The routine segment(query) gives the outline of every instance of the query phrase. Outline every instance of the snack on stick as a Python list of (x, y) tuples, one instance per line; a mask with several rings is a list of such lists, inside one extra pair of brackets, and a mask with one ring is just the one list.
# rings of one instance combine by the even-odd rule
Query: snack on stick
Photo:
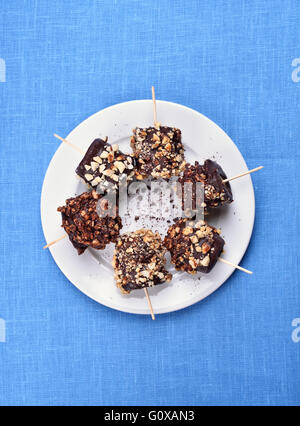
[(215, 265), (221, 253), (222, 253), (225, 242), (219, 234), (220, 231), (203, 221), (201, 221), (195, 224), (187, 219), (180, 219), (173, 225), (169, 229), (164, 241), (165, 246), (171, 252), (171, 260), (177, 270), (184, 271), (194, 275), (197, 272), (209, 273)]
[(133, 290), (156, 286), (172, 279), (172, 275), (165, 269), (165, 255), (166, 251), (159, 233), (154, 234), (151, 230), (142, 229), (137, 231), (128, 233), (121, 235), (117, 242), (113, 260), (113, 264), (117, 286), (124, 293), (128, 294)]
[(181, 140), (181, 132), (179, 129), (157, 125), (156, 127), (142, 128), (137, 128), (133, 130), (133, 135), (131, 139), (131, 146), (137, 162), (136, 179), (141, 180), (148, 178), (158, 178), (169, 179), (173, 176), (178, 176), (185, 166), (184, 155), (184, 149)]
[[(178, 180), (182, 187), (183, 199), (184, 204), (184, 184), (187, 182), (195, 183), (200, 182), (204, 184), (204, 200), (196, 200), (196, 185), (193, 185), (192, 190), (192, 206), (193, 210), (204, 208), (204, 213), (207, 214), (210, 209), (215, 209), (230, 204), (233, 200), (231, 187), (229, 182), (224, 183), (223, 180), (227, 178), (227, 176), (219, 165), (215, 162), (211, 160), (206, 160), (202, 166), (199, 162), (195, 162), (195, 165), (187, 164), (182, 175)], [(199, 205), (198, 201), (204, 204)], [(187, 195), (190, 196), (189, 192)]]
[(102, 197), (95, 190), (91, 192), (86, 192), (74, 198), (67, 199), (65, 206), (57, 208), (62, 215), (62, 226), (68, 235), (70, 240), (80, 256), (89, 247), (96, 249), (102, 250), (111, 242), (116, 242), (122, 227), (122, 222), (120, 217), (116, 214), (110, 216), (100, 217), (96, 210), (106, 212), (107, 208), (106, 200), (103, 200), (103, 206), (99, 206), (98, 204)]
[(111, 145), (101, 139), (96, 139), (90, 146), (76, 170), (77, 175), (82, 178), (87, 185), (95, 189), (100, 185), (100, 187), (104, 192), (111, 183), (116, 190), (122, 174), (127, 174), (127, 181), (130, 182), (134, 176), (134, 160), (132, 156), (124, 154), (119, 150), (119, 146), (116, 144)]

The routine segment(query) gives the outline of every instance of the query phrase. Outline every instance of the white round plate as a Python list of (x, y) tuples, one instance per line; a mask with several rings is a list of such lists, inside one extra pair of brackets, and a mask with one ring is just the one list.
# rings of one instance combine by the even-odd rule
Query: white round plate
[[(149, 310), (143, 291), (137, 291), (125, 296), (116, 288), (111, 265), (112, 245), (103, 251), (88, 250), (79, 257), (67, 237), (50, 248), (53, 257), (58, 266), (67, 278), (82, 292), (99, 303), (121, 311), (138, 314), (148, 314)], [(163, 101), (157, 101), (157, 113), (159, 121), (164, 125), (173, 126), (181, 129), (183, 141), (186, 151), (186, 159), (190, 162), (198, 161), (202, 162), (208, 158), (215, 159), (221, 165), (228, 177), (247, 171), (247, 166), (239, 150), (225, 132), (213, 122), (198, 112), (181, 105)], [(114, 105), (95, 114), (76, 127), (66, 138), (85, 151), (95, 138), (109, 136), (109, 143), (118, 143), (123, 151), (130, 152), (130, 137), (135, 126), (147, 127), (153, 124), (153, 106), (151, 100), (139, 100)], [(56, 207), (64, 205), (66, 199), (84, 192), (87, 188), (76, 178), (75, 170), (81, 159), (81, 155), (63, 142), (52, 159), (46, 174), (43, 186), (41, 200), (41, 218), (46, 241), (51, 242), (65, 233), (61, 227), (61, 216)], [(223, 257), (238, 265), (246, 250), (252, 234), (255, 211), (254, 192), (250, 175), (232, 181), (233, 203), (208, 219), (209, 223), (221, 228), (226, 243)], [(155, 313), (167, 313), (187, 307), (205, 298), (221, 286), (235, 270), (229, 266), (218, 262), (209, 275), (201, 274), (194, 276), (175, 271), (173, 267), (169, 266), (174, 275), (172, 282), (148, 289)], [(137, 222), (136, 229), (141, 226)], [(154, 222), (153, 230), (157, 228)]]

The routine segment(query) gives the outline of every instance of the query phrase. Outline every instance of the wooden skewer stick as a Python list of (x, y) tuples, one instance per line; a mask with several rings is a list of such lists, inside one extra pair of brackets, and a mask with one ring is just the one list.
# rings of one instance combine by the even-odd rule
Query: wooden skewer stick
[(153, 321), (154, 319), (155, 321), (155, 317), (151, 301), (147, 288), (144, 288), (144, 290), (147, 300), (151, 315)]
[(234, 264), (231, 262), (220, 257), (219, 256), (218, 260), (223, 263), (233, 267), (242, 271), (246, 273), (251, 275), (252, 273), (253, 275), (253, 272), (244, 268)]
[[(157, 111), (156, 106), (155, 89), (153, 85), (152, 88), (152, 92), (153, 108), (154, 126), (156, 126), (158, 122), (157, 121)], [(147, 288), (144, 288), (144, 290), (147, 300), (148, 304), (151, 314), (152, 320), (155, 320), (155, 317), (151, 301)]]
[(64, 235), (59, 238), (55, 240), (43, 247), (43, 249), (47, 249), (58, 242), (64, 239), (64, 237), (65, 239), (67, 235)]
[(154, 124), (155, 127), (158, 124), (157, 117), (156, 99), (155, 94), (155, 89), (153, 85), (152, 88), (152, 92), (153, 108)]
[(84, 154), (84, 151), (80, 149), (80, 148), (73, 144), (68, 141), (60, 136), (56, 134), (54, 134), (54, 138), (55, 137), (63, 142), (67, 144), (71, 147), (76, 150), (82, 154)]
[(260, 166), (258, 167), (253, 169), (246, 172), (227, 179), (223, 180), (223, 183), (225, 183), (233, 180), (244, 176), (252, 173), (262, 169), (263, 167), (264, 166)]

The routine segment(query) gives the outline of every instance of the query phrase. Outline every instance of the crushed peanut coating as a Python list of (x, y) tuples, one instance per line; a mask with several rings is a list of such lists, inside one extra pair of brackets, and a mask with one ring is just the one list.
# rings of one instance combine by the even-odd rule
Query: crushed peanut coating
[(71, 198), (66, 201), (66, 205), (57, 209), (62, 215), (62, 226), (68, 234), (70, 240), (80, 256), (89, 247), (100, 250), (104, 249), (106, 245), (117, 240), (122, 226), (121, 218), (116, 213), (112, 216), (106, 216), (100, 217), (96, 210), (106, 213), (107, 207), (106, 203), (100, 204), (102, 196), (95, 191), (90, 192), (86, 192), (74, 198)]
[[(184, 195), (192, 199), (192, 206), (193, 210), (197, 210), (203, 208), (205, 214), (209, 214), (209, 209), (215, 209), (230, 204), (233, 200), (230, 182), (223, 183), (223, 180), (227, 178), (227, 176), (219, 165), (215, 162), (211, 160), (206, 160), (202, 166), (196, 161), (194, 165), (190, 164), (186, 165), (182, 175), (178, 180), (183, 194), (183, 211), (184, 209)], [(202, 182), (204, 186), (204, 196), (202, 200), (197, 200), (196, 195), (196, 182)], [(191, 194), (188, 189), (186, 195), (184, 192), (184, 184), (189, 182), (193, 184)]]
[(171, 260), (177, 270), (184, 271), (194, 275), (197, 271), (205, 273), (210, 272), (215, 265), (223, 249), (225, 243), (221, 236), (219, 235), (220, 231), (203, 221), (199, 221), (198, 223), (189, 222), (188, 219), (180, 219), (173, 225), (169, 229), (164, 241), (165, 246), (171, 252)]
[(119, 146), (116, 144), (111, 145), (101, 139), (96, 139), (90, 146), (81, 162), (76, 170), (77, 175), (82, 178), (87, 185), (95, 189), (98, 188), (102, 191), (105, 191), (109, 186), (116, 190), (123, 174), (126, 175), (128, 183), (132, 181), (135, 174), (134, 169), (134, 158), (130, 155), (124, 154), (119, 150)]
[(152, 287), (163, 283), (172, 279), (172, 275), (165, 269), (165, 256), (166, 250), (159, 234), (146, 229), (142, 229), (137, 231), (128, 233), (121, 235), (116, 244), (113, 262), (117, 287), (125, 294), (129, 294), (131, 290), (140, 289), (147, 287)]
[(158, 127), (140, 128), (133, 129), (134, 134), (131, 139), (131, 145), (137, 162), (136, 177), (138, 180), (142, 180), (146, 178), (158, 178), (169, 179), (173, 176), (178, 176), (185, 166), (184, 153), (184, 149), (181, 140), (181, 131), (175, 128), (156, 126)]

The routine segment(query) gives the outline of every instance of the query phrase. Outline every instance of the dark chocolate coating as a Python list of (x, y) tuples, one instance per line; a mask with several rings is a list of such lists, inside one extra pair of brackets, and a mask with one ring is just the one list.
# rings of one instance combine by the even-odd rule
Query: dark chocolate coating
[(146, 178), (157, 178), (169, 179), (173, 176), (177, 176), (183, 168), (185, 164), (184, 157), (184, 150), (181, 139), (181, 133), (180, 129), (162, 126), (159, 127), (139, 128), (134, 129), (134, 134), (131, 140), (131, 145), (133, 149), (137, 164), (136, 167), (136, 176), (138, 180), (142, 180)]
[[(76, 170), (76, 174), (83, 179), (86, 184), (95, 189), (99, 186), (104, 193), (109, 186), (115, 190), (118, 190), (118, 184), (120, 183), (122, 174), (126, 174), (128, 183), (133, 180), (134, 172), (134, 158), (130, 155), (124, 154), (119, 150), (118, 145), (111, 145), (101, 139), (97, 139), (92, 142), (85, 155)], [(98, 165), (98, 167), (94, 170), (92, 169), (92, 165)], [(102, 157), (105, 153), (105, 157)]]
[(85, 175), (87, 172), (85, 168), (85, 165), (90, 165), (93, 160), (94, 157), (99, 156), (101, 155), (104, 150), (104, 148), (107, 144), (104, 140), (100, 139), (95, 139), (90, 146), (76, 170), (76, 174), (86, 181), (85, 179)]
[(205, 201), (210, 208), (217, 208), (224, 205), (229, 204), (233, 201), (231, 186), (229, 182), (223, 183), (223, 180), (228, 179), (225, 173), (219, 164), (209, 159), (204, 162), (203, 169), (206, 176), (206, 183), (213, 186), (218, 194), (221, 196), (215, 200), (209, 200), (205, 195)]
[(180, 219), (173, 225), (169, 229), (164, 241), (165, 246), (171, 252), (171, 260), (177, 270), (184, 271), (194, 275), (197, 271), (205, 273), (209, 273), (215, 265), (221, 253), (222, 253), (225, 242), (216, 229), (202, 221), (197, 224), (190, 223), (187, 219)]
[[(184, 184), (188, 182), (193, 183), (192, 190), (192, 194), (186, 194), (187, 196), (192, 197), (192, 204), (193, 210), (204, 208), (204, 213), (208, 214), (210, 209), (215, 209), (230, 204), (233, 200), (233, 198), (230, 183), (223, 183), (223, 180), (227, 178), (227, 177), (222, 168), (215, 161), (207, 159), (202, 166), (196, 161), (194, 165), (190, 164), (187, 164), (181, 176), (178, 181), (181, 186), (183, 197), (183, 211), (184, 209)], [(201, 182), (204, 186), (204, 205), (199, 205), (200, 200), (196, 199), (196, 182)]]
[(151, 230), (142, 229), (140, 230), (122, 235), (117, 242), (113, 262), (116, 282), (118, 287), (123, 293), (128, 294), (131, 290), (135, 290), (158, 285), (171, 280), (172, 276), (165, 268), (165, 257), (166, 250), (159, 234), (154, 234)]
[[(79, 255), (84, 253), (87, 248), (90, 247), (100, 250), (104, 249), (109, 242), (115, 242), (119, 236), (120, 230), (122, 226), (121, 218), (116, 214), (112, 216), (106, 215), (107, 210), (105, 200), (100, 210), (98, 202), (101, 202), (102, 196), (96, 193), (96, 191), (86, 192), (74, 198), (67, 199), (65, 206), (57, 208), (62, 216), (62, 226), (68, 235), (71, 242), (77, 250)], [(101, 211), (101, 218), (99, 215), (97, 211)]]

